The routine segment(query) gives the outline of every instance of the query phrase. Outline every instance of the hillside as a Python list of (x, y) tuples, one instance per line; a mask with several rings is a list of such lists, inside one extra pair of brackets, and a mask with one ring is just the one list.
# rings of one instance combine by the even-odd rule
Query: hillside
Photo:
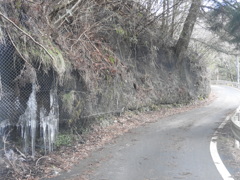
[(164, 33), (160, 19), (160, 15), (151, 13), (143, 4), (133, 1), (125, 1), (75, 0), (69, 1), (61, 0), (55, 0), (51, 2), (36, 0), (15, 0), (0, 3), (1, 61), (0, 71), (1, 81), (0, 101), (1, 105), (1, 132), (13, 126), (12, 134), (22, 134), (22, 141), (24, 145), (23, 152), (35, 155), (35, 146), (42, 146), (45, 153), (53, 150), (53, 145), (57, 137), (58, 130), (63, 131), (67, 129), (74, 133), (81, 133), (84, 128), (96, 120), (100, 120), (109, 115), (120, 115), (126, 111), (141, 110), (163, 104), (186, 104), (194, 100), (206, 98), (210, 92), (210, 87), (205, 65), (198, 60), (197, 52), (185, 51), (181, 57), (175, 47), (177, 42), (174, 37), (168, 36)]

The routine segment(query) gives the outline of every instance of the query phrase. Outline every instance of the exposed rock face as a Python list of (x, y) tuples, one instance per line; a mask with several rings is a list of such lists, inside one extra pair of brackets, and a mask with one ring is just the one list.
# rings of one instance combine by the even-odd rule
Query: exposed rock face
[[(179, 67), (176, 66), (176, 59), (174, 53), (170, 48), (155, 50), (150, 52), (141, 48), (136, 50), (136, 58), (126, 59), (122, 59), (118, 69), (112, 74), (109, 72), (96, 78), (86, 77), (86, 75), (80, 75), (76, 73), (72, 75), (71, 79), (65, 82), (62, 87), (63, 91), (59, 93), (62, 101), (62, 109), (66, 119), (76, 120), (80, 118), (88, 118), (95, 117), (110, 113), (114, 114), (129, 109), (137, 109), (146, 106), (150, 106), (154, 104), (162, 104), (187, 103), (194, 99), (207, 97), (210, 92), (210, 85), (207, 76), (207, 72), (205, 67), (195, 60), (186, 59), (183, 64)], [(65, 93), (67, 88), (69, 93)]]

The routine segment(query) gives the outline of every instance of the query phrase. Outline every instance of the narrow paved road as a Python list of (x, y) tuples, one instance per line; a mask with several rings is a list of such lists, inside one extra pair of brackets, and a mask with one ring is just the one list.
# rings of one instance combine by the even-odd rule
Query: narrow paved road
[(215, 130), (228, 114), (237, 108), (240, 104), (240, 91), (233, 88), (221, 86), (213, 86), (212, 91), (216, 94), (217, 98), (209, 105), (180, 114), (161, 119), (157, 122), (135, 129), (128, 133), (118, 138), (115, 143), (111, 144), (100, 150), (92, 154), (92, 156), (82, 162), (70, 172), (56, 178), (57, 180), (66, 179), (71, 179), (71, 177), (77, 177), (74, 179), (81, 179), (80, 176), (85, 177), (90, 180), (172, 180), (176, 179), (201, 180), (222, 180), (212, 160), (209, 150), (209, 146), (211, 138)]

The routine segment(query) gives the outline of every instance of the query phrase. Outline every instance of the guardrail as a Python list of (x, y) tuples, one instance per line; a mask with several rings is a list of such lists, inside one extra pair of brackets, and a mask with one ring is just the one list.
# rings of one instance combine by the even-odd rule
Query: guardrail
[(221, 80), (211, 80), (211, 84), (216, 85), (214, 84), (221, 85), (225, 85), (233, 87), (240, 88), (240, 84), (239, 84), (236, 82), (227, 81)]
[[(235, 147), (239, 149), (240, 147), (240, 142), (239, 144), (240, 140), (240, 105), (236, 110), (231, 116), (231, 130), (234, 136), (235, 140)], [(230, 87), (240, 88), (240, 85), (236, 82), (227, 81), (219, 80), (213, 80), (212, 79), (211, 84), (223, 85), (232, 86)]]
[(240, 144), (239, 146), (240, 142), (239, 144), (240, 138), (240, 116), (239, 107), (231, 118), (231, 130), (234, 136), (235, 140), (235, 147), (239, 149), (240, 147), (239, 148)]

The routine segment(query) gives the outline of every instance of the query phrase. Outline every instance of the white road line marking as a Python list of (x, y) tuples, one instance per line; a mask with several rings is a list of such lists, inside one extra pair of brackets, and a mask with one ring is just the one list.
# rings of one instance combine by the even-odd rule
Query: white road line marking
[[(229, 172), (223, 163), (219, 155), (217, 148), (218, 131), (219, 130), (216, 130), (212, 138), (211, 137), (210, 148), (210, 152), (214, 163), (217, 169), (224, 180), (234, 180), (234, 179)], [(218, 129), (222, 129), (226, 124), (229, 119), (231, 118), (232, 114), (228, 116), (227, 117), (221, 124), (218, 128)]]

